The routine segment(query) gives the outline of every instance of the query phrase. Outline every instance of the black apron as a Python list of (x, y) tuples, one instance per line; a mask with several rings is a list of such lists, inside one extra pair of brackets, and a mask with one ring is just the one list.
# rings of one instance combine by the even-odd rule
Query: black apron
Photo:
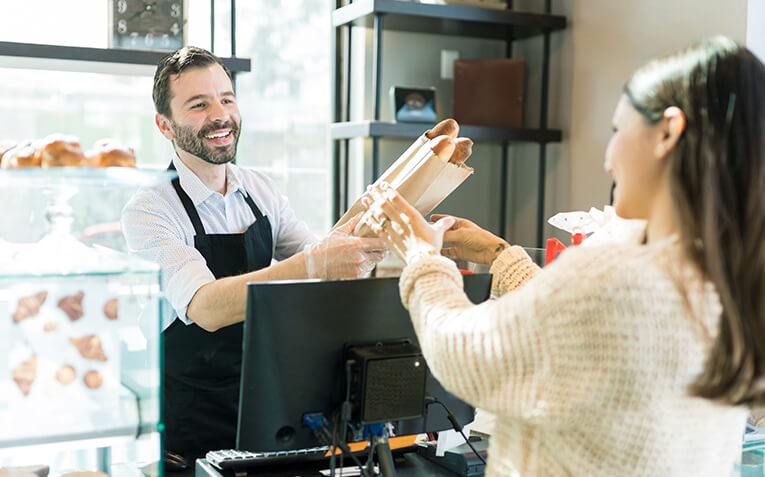
[[(201, 455), (210, 450), (235, 448), (242, 351), (243, 323), (231, 325), (214, 332), (206, 331), (194, 323), (187, 325), (177, 319), (162, 333), (164, 352), (164, 392), (163, 413), (165, 429), (164, 448), (175, 453)], [(260, 211), (248, 194), (245, 199), (257, 219), (243, 234), (206, 234), (195, 206), (176, 178), (172, 182), (195, 229), (194, 246), (202, 255), (216, 279), (237, 275), (261, 269), (270, 265), (272, 258), (272, 234), (270, 222)]]

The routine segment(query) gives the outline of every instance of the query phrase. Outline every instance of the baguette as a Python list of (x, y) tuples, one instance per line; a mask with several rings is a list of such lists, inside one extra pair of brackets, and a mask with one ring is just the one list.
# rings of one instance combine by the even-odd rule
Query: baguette
[(445, 162), (448, 162), (455, 149), (455, 141), (449, 135), (442, 135), (431, 140), (428, 145), (433, 152), (436, 155)]
[(433, 139), (439, 136), (446, 135), (452, 138), (456, 138), (459, 132), (459, 126), (456, 120), (449, 118), (440, 122), (433, 128), (425, 132), (425, 136), (429, 139)]
[(455, 146), (454, 151), (448, 161), (456, 165), (460, 165), (464, 163), (470, 156), (472, 152), (473, 141), (469, 138), (458, 138), (453, 141)]

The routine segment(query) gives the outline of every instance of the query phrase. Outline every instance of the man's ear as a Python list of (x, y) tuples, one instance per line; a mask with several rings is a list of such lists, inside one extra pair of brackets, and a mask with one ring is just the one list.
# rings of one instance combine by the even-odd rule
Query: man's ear
[(657, 143), (655, 153), (658, 158), (662, 158), (668, 155), (676, 146), (686, 127), (686, 119), (681, 109), (675, 106), (671, 106), (665, 109), (661, 123), (661, 136), (659, 142)]
[(165, 137), (169, 140), (174, 140), (175, 136), (170, 126), (171, 120), (164, 115), (156, 112), (155, 117), (155, 123), (162, 134)]

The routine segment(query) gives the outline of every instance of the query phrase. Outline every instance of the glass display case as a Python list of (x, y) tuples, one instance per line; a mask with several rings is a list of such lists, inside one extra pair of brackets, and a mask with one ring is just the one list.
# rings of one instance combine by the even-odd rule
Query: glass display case
[[(103, 190), (151, 185), (171, 179), (175, 173), (116, 168), (100, 169), (0, 169), (0, 188), (7, 194), (15, 189), (21, 194), (31, 192), (45, 197), (44, 214), (50, 225), (48, 233), (36, 243), (14, 243), (0, 238), (0, 471), (29, 465), (48, 470), (51, 477), (78, 471), (99, 471), (111, 475), (159, 474), (156, 464), (160, 456), (160, 279), (158, 266), (101, 246), (88, 246), (71, 236), (72, 221), (83, 219), (69, 203), (77, 195), (93, 201), (108, 196)], [(14, 208), (13, 200), (0, 202), (0, 210)], [(105, 205), (121, 210), (123, 202)]]

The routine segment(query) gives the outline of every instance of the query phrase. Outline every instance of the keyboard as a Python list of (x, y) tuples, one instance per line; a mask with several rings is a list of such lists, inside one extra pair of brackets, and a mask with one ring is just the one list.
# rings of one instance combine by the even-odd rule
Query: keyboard
[(329, 446), (322, 446), (311, 448), (288, 451), (258, 452), (252, 452), (237, 450), (219, 450), (209, 451), (206, 455), (206, 460), (214, 466), (222, 470), (233, 470), (259, 468), (319, 462), (325, 460), (329, 460), (327, 454), (329, 450)]

